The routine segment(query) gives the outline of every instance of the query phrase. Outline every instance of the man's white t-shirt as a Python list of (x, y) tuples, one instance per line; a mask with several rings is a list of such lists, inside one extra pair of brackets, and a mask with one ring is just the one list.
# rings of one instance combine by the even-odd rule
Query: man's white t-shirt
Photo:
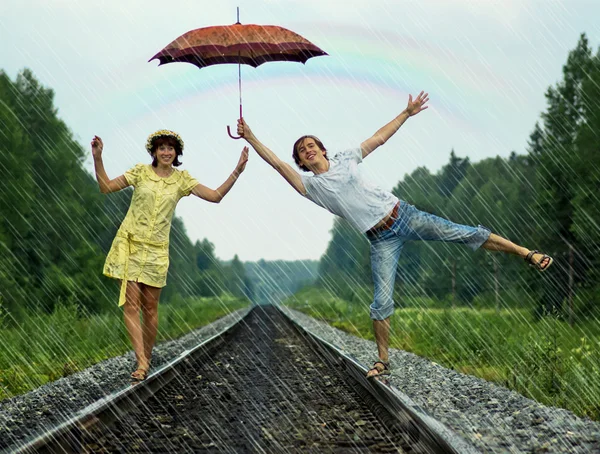
[(328, 171), (322, 174), (306, 175), (300, 175), (306, 190), (305, 197), (336, 215), (344, 218), (360, 231), (365, 232), (372, 228), (388, 214), (398, 202), (398, 198), (391, 193), (380, 188), (364, 180), (360, 174), (358, 164), (362, 162), (362, 149), (358, 147), (338, 153), (329, 160), (330, 166)]

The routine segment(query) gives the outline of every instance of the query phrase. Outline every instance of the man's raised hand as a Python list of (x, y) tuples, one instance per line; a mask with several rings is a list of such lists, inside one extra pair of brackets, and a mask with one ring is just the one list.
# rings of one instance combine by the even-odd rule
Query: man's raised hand
[(412, 95), (409, 94), (409, 98), (407, 106), (406, 111), (409, 115), (409, 116), (413, 116), (429, 107), (425, 105), (429, 100), (428, 93), (421, 92), (413, 102)]

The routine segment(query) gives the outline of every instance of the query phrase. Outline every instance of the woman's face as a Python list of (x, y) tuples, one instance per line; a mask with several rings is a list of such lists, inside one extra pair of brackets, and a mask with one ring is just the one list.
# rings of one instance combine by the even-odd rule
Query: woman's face
[(154, 154), (154, 155), (157, 160), (159, 165), (166, 166), (171, 166), (177, 156), (175, 148), (173, 145), (167, 143), (163, 143), (158, 145)]

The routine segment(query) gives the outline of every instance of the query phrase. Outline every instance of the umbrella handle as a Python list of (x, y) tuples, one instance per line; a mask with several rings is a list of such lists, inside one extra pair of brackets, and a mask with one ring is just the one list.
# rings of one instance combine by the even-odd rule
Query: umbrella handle
[[(238, 53), (238, 73), (239, 95), (240, 97), (239, 116), (241, 120), (243, 118), (242, 107), (241, 86), (241, 64), (239, 59), (240, 55), (239, 50)], [(227, 131), (229, 135), (232, 139), (240, 139), (243, 137), (241, 136), (233, 136), (231, 133), (230, 126), (227, 126)], [(239, 6), (238, 8), (238, 24), (239, 22)]]
[(227, 126), (227, 131), (229, 135), (232, 139), (240, 139), (243, 137), (241, 136), (233, 136), (231, 133), (230, 126)]

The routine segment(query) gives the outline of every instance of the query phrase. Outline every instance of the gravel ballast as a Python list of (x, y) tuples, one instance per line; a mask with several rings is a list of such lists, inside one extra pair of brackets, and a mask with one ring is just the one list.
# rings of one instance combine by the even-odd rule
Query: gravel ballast
[[(600, 423), (578, 417), (566, 410), (544, 406), (515, 392), (477, 378), (452, 371), (414, 354), (392, 349), (390, 355), (392, 370), (391, 385), (406, 395), (423, 410), (484, 452), (519, 453), (600, 453)], [(129, 376), (135, 364), (132, 352), (101, 362), (83, 371), (45, 385), (29, 393), (0, 402), (0, 451), (10, 452), (34, 435), (61, 422), (95, 401), (129, 385)], [(284, 308), (285, 312), (298, 323), (357, 359), (365, 365), (370, 364), (375, 356), (376, 348), (373, 342), (350, 335), (296, 311)], [(155, 348), (152, 366), (156, 368), (173, 360), (182, 353), (230, 326), (246, 314), (245, 309), (231, 314), (176, 340), (162, 343)]]
[(392, 432), (381, 423), (379, 417), (388, 422), (392, 417), (382, 414), (375, 401), (355, 392), (348, 384), (345, 370), (334, 368), (320, 358), (313, 348), (280, 312), (268, 305), (252, 312), (223, 348), (211, 352), (210, 360), (203, 356), (183, 362), (176, 377), (136, 409), (131, 409), (107, 427), (99, 424), (82, 438), (83, 451), (90, 454), (111, 452), (130, 453), (278, 453), (295, 454), (318, 453), (402, 453), (419, 454), (399, 423)]
[[(82, 371), (43, 386), (26, 394), (0, 401), (0, 452), (9, 452), (16, 449), (31, 437), (53, 427), (94, 402), (110, 394), (130, 386), (130, 375), (136, 366), (132, 351), (124, 355), (103, 361)], [(181, 353), (194, 347), (198, 344), (224, 330), (235, 323), (250, 310), (246, 308), (232, 313), (175, 340), (161, 343), (153, 350), (152, 369), (157, 369), (178, 357)]]
[[(459, 373), (441, 366), (425, 358), (400, 350), (390, 349), (390, 363), (392, 370), (390, 384), (409, 397), (415, 404), (469, 442), (484, 452), (503, 453), (600, 453), (600, 424), (589, 419), (580, 418), (567, 410), (546, 406), (505, 388), (475, 377)], [(343, 332), (304, 314), (284, 307), (284, 312), (302, 326), (352, 356), (366, 366), (372, 363), (376, 355), (376, 343)]]

